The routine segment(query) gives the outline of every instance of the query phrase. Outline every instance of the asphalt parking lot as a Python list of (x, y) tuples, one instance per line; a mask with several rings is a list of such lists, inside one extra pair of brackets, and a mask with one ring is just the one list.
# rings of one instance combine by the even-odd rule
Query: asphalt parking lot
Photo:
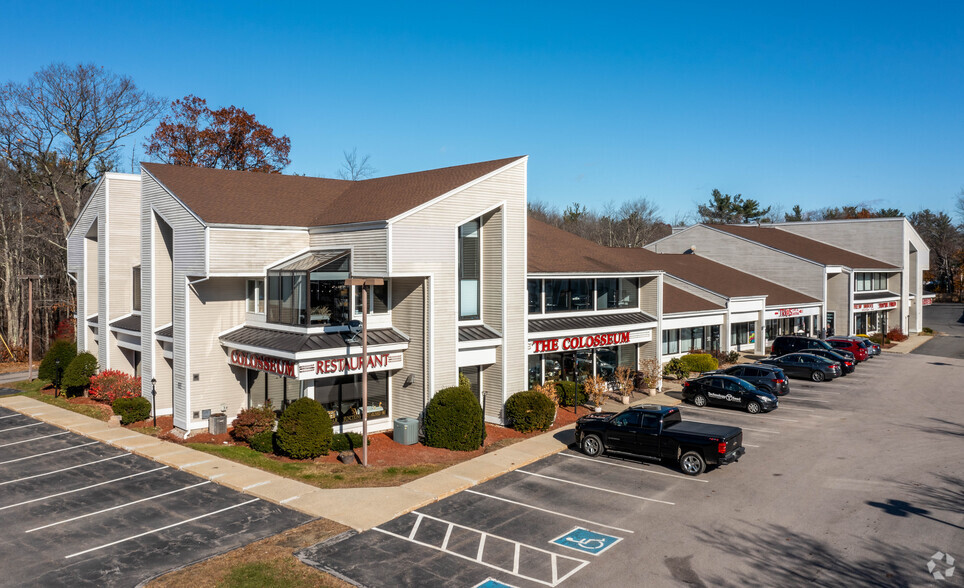
[[(636, 584), (651, 586), (904, 585), (931, 582), (925, 563), (938, 550), (964, 555), (964, 452), (959, 441), (964, 433), (964, 412), (941, 383), (946, 376), (964, 378), (964, 365), (949, 365), (932, 357), (884, 355), (861, 365), (855, 374), (822, 384), (796, 379), (774, 413), (753, 415), (733, 409), (683, 407), (684, 419), (743, 427), (747, 454), (738, 462), (692, 478), (667, 465), (606, 456), (591, 460), (572, 448), (410, 513), (362, 534), (348, 533), (298, 553), (303, 561), (362, 586), (622, 586)], [(907, 394), (912, 391), (916, 405), (908, 411)]]
[(0, 409), (0, 561), (3, 565), (0, 586), (57, 586), (62, 585), (133, 586), (168, 570), (184, 566), (306, 522), (308, 516), (233, 490), (6, 409)]

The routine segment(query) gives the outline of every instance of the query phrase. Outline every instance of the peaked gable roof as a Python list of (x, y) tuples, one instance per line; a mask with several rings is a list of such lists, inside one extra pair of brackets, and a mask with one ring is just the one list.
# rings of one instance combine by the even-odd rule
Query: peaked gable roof
[(310, 227), (377, 221), (386, 221), (525, 157), (522, 156), (358, 181), (192, 167), (143, 162), (142, 167), (178, 198), (205, 223), (222, 224)]
[(852, 268), (883, 269), (899, 269), (893, 265), (775, 227), (770, 226), (723, 225), (711, 224), (705, 226), (727, 233), (806, 259), (825, 265), (839, 265)]
[(663, 289), (663, 314), (670, 314), (686, 312), (707, 311), (717, 310), (722, 311), (725, 307), (714, 302), (693, 294), (670, 284), (664, 282)]

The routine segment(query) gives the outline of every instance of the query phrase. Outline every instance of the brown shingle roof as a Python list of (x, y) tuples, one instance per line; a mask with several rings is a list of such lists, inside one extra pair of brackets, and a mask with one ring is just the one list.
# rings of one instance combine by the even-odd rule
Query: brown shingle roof
[(663, 310), (664, 314), (716, 310), (724, 310), (723, 306), (701, 297), (690, 293), (664, 282), (663, 291)]
[(890, 264), (787, 231), (771, 226), (719, 225), (714, 224), (706, 226), (743, 238), (825, 265), (840, 265), (852, 268), (873, 269), (899, 269)]
[(651, 271), (652, 267), (640, 266), (636, 259), (619, 255), (617, 250), (602, 246), (567, 231), (528, 217), (528, 256), (527, 265), (529, 273), (618, 273), (634, 271)]
[(206, 223), (305, 227), (388, 220), (446, 193), (522, 158), (515, 157), (399, 175), (355, 181), (190, 167), (144, 162), (143, 167)]

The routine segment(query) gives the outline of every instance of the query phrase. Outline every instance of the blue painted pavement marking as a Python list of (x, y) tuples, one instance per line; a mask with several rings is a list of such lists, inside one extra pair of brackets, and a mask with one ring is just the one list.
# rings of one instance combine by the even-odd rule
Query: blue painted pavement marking
[(512, 586), (501, 582), (490, 577), (481, 583), (474, 586), (471, 588), (516, 588)]
[(580, 527), (576, 527), (563, 535), (550, 541), (551, 543), (592, 555), (598, 555), (622, 540), (622, 538), (608, 535), (588, 530)]

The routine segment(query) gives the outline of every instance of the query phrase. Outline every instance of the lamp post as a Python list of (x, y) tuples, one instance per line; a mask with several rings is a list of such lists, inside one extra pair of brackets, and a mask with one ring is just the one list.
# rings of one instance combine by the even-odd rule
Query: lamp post
[(61, 371), (61, 361), (59, 357), (55, 359), (55, 363), (56, 381), (54, 382), (55, 388), (55, 398), (59, 396), (60, 390), (61, 378), (62, 380)]
[(385, 282), (380, 278), (356, 278), (346, 280), (345, 284), (349, 286), (361, 286), (362, 294), (362, 420), (363, 440), (362, 444), (363, 466), (368, 467), (368, 429), (367, 424), (368, 416), (368, 368), (367, 335), (368, 293), (367, 287), (381, 285)]
[(156, 397), (157, 393), (156, 388), (156, 378), (152, 377), (151, 381), (152, 387), (151, 393), (152, 397), (153, 424), (155, 428), (157, 427), (156, 418)]
[(41, 279), (45, 276), (41, 274), (35, 274), (31, 275), (22, 275), (18, 277), (28, 281), (28, 379), (30, 382), (33, 378), (32, 370), (33, 356), (33, 347), (32, 343), (33, 331), (32, 308), (32, 284), (34, 279)]

